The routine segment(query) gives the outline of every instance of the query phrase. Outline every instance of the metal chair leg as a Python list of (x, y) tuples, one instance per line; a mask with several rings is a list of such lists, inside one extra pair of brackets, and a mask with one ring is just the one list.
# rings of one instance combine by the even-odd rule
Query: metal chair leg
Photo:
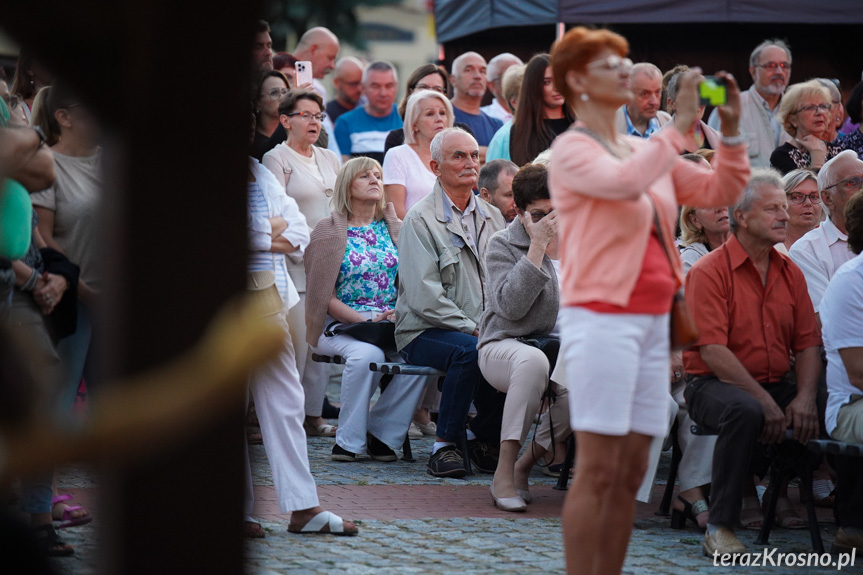
[(567, 486), (571, 470), (574, 464), (575, 450), (575, 435), (571, 434), (567, 442), (567, 450), (557, 483), (555, 484), (554, 489), (559, 490), (568, 490)]

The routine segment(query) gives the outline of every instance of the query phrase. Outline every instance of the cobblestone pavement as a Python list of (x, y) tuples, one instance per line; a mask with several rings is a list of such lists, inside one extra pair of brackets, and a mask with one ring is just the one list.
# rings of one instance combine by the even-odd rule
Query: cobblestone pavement
[[(424, 471), (432, 439), (428, 438), (412, 442), (417, 461), (383, 464), (378, 462), (338, 463), (330, 460), (331, 438), (309, 438), (311, 468), (318, 482), (322, 506), (355, 521), (361, 530), (357, 537), (303, 536), (286, 533), (289, 516), (279, 511), (263, 446), (250, 446), (257, 501), (256, 510), (267, 532), (267, 539), (247, 541), (247, 573), (251, 575), (300, 574), (431, 574), (459, 572), (469, 574), (538, 574), (563, 573), (564, 567), (559, 513), (565, 493), (550, 489), (555, 480), (535, 470), (530, 479), (535, 500), (526, 514), (511, 514), (495, 510), (486, 492), (492, 476), (481, 474), (462, 480), (433, 478)], [(683, 531), (670, 530), (668, 518), (654, 516), (671, 456), (666, 453), (659, 471), (652, 503), (639, 505), (623, 573), (680, 575), (737, 572), (823, 574), (838, 572), (835, 567), (721, 567), (701, 554), (702, 534), (690, 525)], [(85, 466), (72, 466), (59, 473), (59, 486), (90, 507), (96, 520), (86, 526), (65, 530), (64, 536), (76, 549), (75, 557), (54, 560), (60, 574), (93, 575), (99, 543), (98, 480)], [(754, 545), (755, 531), (739, 532), (752, 553), (777, 548), (776, 553), (805, 553), (811, 550), (808, 531), (774, 530), (768, 547)], [(824, 546), (829, 549), (835, 529), (830, 510), (818, 509)], [(856, 557), (856, 567), (845, 567), (842, 572), (863, 573), (863, 557)]]

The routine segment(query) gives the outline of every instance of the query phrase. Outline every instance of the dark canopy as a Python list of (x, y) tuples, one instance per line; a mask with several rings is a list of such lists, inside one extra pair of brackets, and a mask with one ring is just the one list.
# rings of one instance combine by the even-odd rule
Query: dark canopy
[(557, 4), (544, 0), (435, 0), (435, 18), (438, 42), (446, 42), (492, 28), (515, 26), (563, 23), (570, 24), (706, 23), (757, 23), (846, 24), (863, 23), (863, 11), (859, 0), (831, 0), (827, 2), (814, 2), (810, 0), (704, 0), (684, 3), (666, 0), (558, 0)]

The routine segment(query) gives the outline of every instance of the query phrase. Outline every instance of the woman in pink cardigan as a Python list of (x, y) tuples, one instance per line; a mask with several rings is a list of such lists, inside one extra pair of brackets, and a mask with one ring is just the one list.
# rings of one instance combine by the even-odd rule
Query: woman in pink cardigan
[[(680, 80), (674, 129), (665, 130), (648, 140), (620, 135), (615, 128), (615, 111), (630, 101), (628, 44), (624, 38), (607, 30), (571, 29), (552, 49), (553, 80), (580, 120), (574, 129), (558, 137), (552, 147), (549, 181), (552, 201), (560, 217), (562, 280), (562, 348), (567, 368), (572, 426), (577, 436), (578, 452), (574, 480), (564, 508), (564, 532), (568, 573), (617, 573), (621, 569), (634, 517), (635, 495), (645, 471), (650, 438), (668, 433), (669, 313), (674, 293), (680, 288), (682, 273), (673, 240), (678, 203), (706, 207), (731, 205), (737, 200), (749, 176), (748, 159), (738, 129), (740, 109), (738, 88), (731, 75), (723, 74), (728, 80), (728, 105), (720, 108), (723, 132), (713, 171), (678, 157), (694, 127), (698, 105), (698, 70), (689, 72)], [(661, 229), (654, 226), (656, 212)]]

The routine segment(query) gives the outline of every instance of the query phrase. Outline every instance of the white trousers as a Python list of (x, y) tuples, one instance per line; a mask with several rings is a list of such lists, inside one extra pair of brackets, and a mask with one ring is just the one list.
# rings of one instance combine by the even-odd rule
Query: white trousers
[[(304, 396), (297, 370), (293, 345), (284, 313), (280, 313), (272, 318), (284, 326), (286, 335), (281, 352), (277, 357), (249, 374), (249, 390), (253, 396), (266, 452), (271, 467), (273, 480), (282, 513), (316, 507), (319, 503), (314, 479), (310, 471), (304, 427)], [(246, 446), (245, 459), (247, 480), (244, 503), (246, 515), (251, 515), (254, 499), (248, 450)]]
[(320, 416), (322, 412), (322, 408), (329, 376), (329, 365), (315, 362), (311, 358), (312, 351), (306, 339), (306, 329), (305, 312), (306, 292), (299, 293), (300, 299), (299, 303), (291, 308), (288, 317), (295, 353), (297, 369), (305, 396), (305, 415), (313, 417)]
[(686, 384), (683, 380), (672, 384), (672, 394), (679, 407), (677, 416), (678, 426), (677, 436), (682, 455), (678, 469), (678, 478), (680, 485), (680, 492), (711, 483), (713, 457), (717, 436), (699, 436), (691, 434), (691, 426), (695, 423), (689, 416), (683, 394)]
[[(379, 384), (382, 373), (369, 371), (369, 362), (381, 363), (387, 361), (404, 362), (399, 354), (393, 351), (386, 356), (380, 348), (345, 335), (326, 336), (322, 334), (315, 349), (317, 353), (325, 355), (340, 355), (347, 361), (342, 376), (340, 401), (341, 405), (336, 443), (344, 449), (354, 453), (364, 453), (366, 449), (366, 435), (367, 431), (394, 450), (401, 448), (416, 407), (424, 391), (429, 378), (425, 376), (395, 376), (370, 411), (369, 403)], [(325, 325), (329, 325), (333, 320), (328, 314)]]

